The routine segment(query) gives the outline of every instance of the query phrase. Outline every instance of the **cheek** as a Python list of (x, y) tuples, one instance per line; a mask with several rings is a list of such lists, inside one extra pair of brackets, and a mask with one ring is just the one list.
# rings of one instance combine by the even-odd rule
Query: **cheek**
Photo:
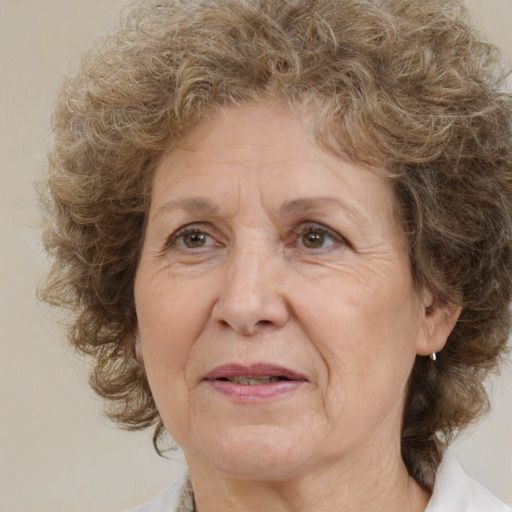
[(180, 432), (175, 425), (173, 411), (183, 411), (182, 416), (187, 417), (186, 386), (184, 371), (196, 330), (192, 319), (194, 303), (176, 287), (170, 285), (160, 274), (160, 279), (145, 280), (141, 277), (136, 281), (135, 298), (141, 349), (143, 357), (143, 363), (154, 400), (166, 427), (174, 437), (180, 438)]
[(315, 283), (305, 288), (301, 303), (296, 302), (297, 315), (324, 362), (330, 385), (326, 389), (337, 389), (341, 386), (358, 395), (367, 387), (371, 387), (375, 392), (380, 393), (379, 386), (399, 388), (404, 386), (415, 358), (416, 341), (419, 334), (419, 325), (416, 301), (407, 286), (375, 286), (370, 290), (356, 286), (350, 286), (349, 279), (339, 283), (331, 280), (327, 290)]
[(142, 275), (136, 282), (135, 297), (139, 334), (141, 341), (141, 347), (148, 378), (169, 380), (181, 378), (185, 366), (189, 358), (191, 348), (201, 332), (208, 318), (211, 305), (204, 286), (195, 280), (170, 279), (160, 273), (155, 279), (145, 280)]

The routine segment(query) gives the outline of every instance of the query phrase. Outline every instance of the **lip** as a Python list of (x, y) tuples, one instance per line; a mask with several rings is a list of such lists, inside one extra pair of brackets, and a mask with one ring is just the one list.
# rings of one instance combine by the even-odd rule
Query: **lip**
[(267, 363), (257, 363), (255, 364), (246, 365), (236, 364), (227, 364), (214, 368), (205, 378), (205, 380), (215, 380), (223, 378), (248, 377), (259, 377), (263, 376), (278, 377), (283, 377), (291, 381), (307, 381), (307, 378), (303, 375), (295, 371), (288, 368)]
[[(300, 373), (285, 367), (266, 363), (258, 363), (249, 365), (231, 364), (226, 364), (213, 369), (203, 380), (216, 392), (233, 401), (240, 403), (259, 403), (271, 401), (293, 392), (297, 390), (309, 381), (305, 376)], [(252, 378), (265, 376), (274, 377), (283, 377), (285, 380), (262, 384), (244, 385), (228, 381), (222, 379), (227, 379), (239, 377)]]

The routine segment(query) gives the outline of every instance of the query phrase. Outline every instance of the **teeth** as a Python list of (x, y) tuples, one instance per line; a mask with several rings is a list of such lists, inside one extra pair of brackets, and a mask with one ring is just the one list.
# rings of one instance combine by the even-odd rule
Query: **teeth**
[(258, 385), (271, 383), (280, 381), (280, 377), (261, 376), (263, 377), (237, 377), (229, 378), (228, 380), (236, 384), (243, 385)]

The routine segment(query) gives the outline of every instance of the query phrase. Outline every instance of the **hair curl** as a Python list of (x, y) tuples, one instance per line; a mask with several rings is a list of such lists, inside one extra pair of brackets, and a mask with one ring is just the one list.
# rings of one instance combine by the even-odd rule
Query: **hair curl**
[(96, 360), (90, 382), (97, 393), (111, 401), (110, 416), (129, 430), (156, 425), (155, 444), (164, 430), (142, 367), (133, 360), (133, 339), (136, 322), (133, 287), (150, 197), (152, 173), (159, 158), (216, 106), (282, 99), (298, 106), (315, 104), (316, 136), (320, 145), (374, 168), (382, 168), (392, 178), (410, 247), (411, 268), (416, 284), (431, 290), (439, 300), (452, 302), (463, 308), (459, 319), (435, 365), (418, 356), (412, 372), (403, 420), (402, 455), (410, 473), (420, 482), (429, 486), (441, 455), (440, 449), (487, 408), (487, 396), (481, 382), (505, 351), (510, 322), (509, 306), (512, 287), (512, 98), (505, 92), (497, 48), (482, 42), (471, 27), (462, 3), (456, 0), (165, 0), (138, 2), (124, 13), (119, 31), (101, 40), (83, 59), (75, 77), (66, 81), (59, 93), (53, 117), (54, 144), (49, 156), (49, 176), (42, 195), (47, 223), (43, 241), (54, 263), (39, 291), (44, 300), (71, 309), (68, 333), (71, 344)]

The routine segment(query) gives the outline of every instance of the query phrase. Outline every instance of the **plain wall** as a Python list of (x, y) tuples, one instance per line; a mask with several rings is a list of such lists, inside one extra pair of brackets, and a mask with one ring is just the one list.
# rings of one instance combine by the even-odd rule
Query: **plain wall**
[[(54, 96), (63, 76), (76, 66), (79, 56), (91, 40), (112, 25), (125, 0), (0, 0), (0, 120), (0, 228), (1, 232), (0, 265), (0, 512), (80, 512), (117, 511), (147, 499), (161, 489), (180, 468), (180, 463), (161, 459), (152, 451), (150, 432), (126, 433), (117, 430), (101, 416), (102, 403), (88, 390), (85, 365), (66, 349), (60, 328), (50, 321), (45, 308), (35, 301), (35, 286), (44, 274), (44, 261), (39, 248), (36, 210), (32, 182), (43, 173), (49, 138), (49, 117)], [(468, 471), (506, 501), (512, 504), (512, 372), (509, 366), (493, 388), (493, 413), (473, 434), (457, 444), (456, 451)], [(509, 26), (512, 20), (512, 0), (470, 0), (469, 4), (479, 25), (504, 49), (508, 62), (512, 64), (512, 39)]]

